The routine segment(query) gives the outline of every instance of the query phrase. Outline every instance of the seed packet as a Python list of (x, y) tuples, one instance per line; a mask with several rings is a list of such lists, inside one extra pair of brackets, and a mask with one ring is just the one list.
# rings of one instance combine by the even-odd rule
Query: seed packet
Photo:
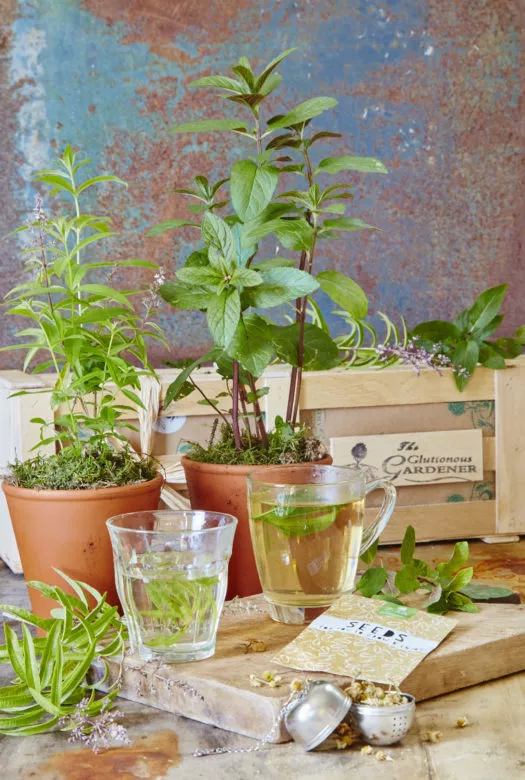
[(276, 663), (296, 669), (308, 671), (326, 672), (350, 677), (354, 676), (380, 683), (399, 685), (422, 660), (440, 644), (456, 625), (457, 621), (428, 613), (417, 609), (355, 595), (343, 597), (307, 627), (290, 643), (283, 648), (273, 659)]

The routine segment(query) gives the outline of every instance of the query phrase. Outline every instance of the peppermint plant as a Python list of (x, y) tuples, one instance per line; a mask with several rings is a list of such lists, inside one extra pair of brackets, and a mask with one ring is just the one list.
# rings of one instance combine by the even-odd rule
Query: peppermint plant
[[(203, 246), (190, 254), (176, 274), (176, 279), (161, 285), (160, 295), (177, 309), (205, 311), (214, 348), (184, 368), (167, 393), (166, 404), (193, 390), (192, 371), (204, 362), (214, 359), (221, 374), (229, 380), (231, 424), (237, 452), (251, 445), (254, 437), (265, 447), (269, 446), (267, 426), (258, 403), (263, 390), (256, 389), (256, 381), (270, 363), (277, 360), (292, 365), (285, 422), (292, 432), (297, 423), (302, 371), (328, 369), (340, 364), (343, 358), (342, 346), (331, 337), (314, 297), (320, 289), (353, 318), (361, 320), (368, 312), (367, 296), (354, 280), (335, 270), (317, 271), (315, 260), (325, 241), (340, 238), (341, 233), (377, 229), (354, 215), (346, 215), (346, 208), (353, 198), (352, 181), (333, 182), (332, 176), (342, 173), (387, 173), (385, 166), (377, 159), (346, 154), (325, 157), (315, 166), (310, 155), (313, 146), (341, 136), (337, 133), (312, 126), (311, 122), (337, 106), (337, 99), (324, 96), (311, 98), (273, 117), (267, 107), (269, 97), (283, 81), (276, 68), (296, 49), (287, 49), (257, 74), (244, 56), (231, 70), (232, 75), (205, 76), (191, 86), (217, 91), (220, 97), (244, 111), (243, 116), (193, 121), (170, 128), (172, 132), (189, 134), (227, 132), (246, 141), (246, 154), (233, 164), (228, 178), (211, 184), (205, 176), (195, 176), (192, 185), (175, 190), (193, 199), (189, 208), (195, 219), (170, 219), (150, 229), (149, 236), (157, 236), (167, 231), (189, 226), (199, 233)], [(276, 257), (264, 256), (259, 243), (272, 233), (285, 250)], [(290, 308), (290, 323), (275, 322), (266, 312), (284, 304)], [(289, 174), (297, 178), (297, 187), (288, 188)], [(202, 399), (219, 409), (220, 399)], [(249, 431), (249, 417), (255, 419), (255, 431)], [(242, 423), (248, 436), (241, 435)]]
[(7, 295), (7, 313), (30, 322), (16, 332), (21, 341), (1, 349), (26, 351), (23, 367), (35, 373), (52, 372), (55, 376), (50, 396), (51, 409), (56, 413), (52, 425), (40, 417), (32, 420), (41, 427), (41, 444), (57, 443), (59, 449), (68, 444), (82, 450), (83, 442), (88, 436), (92, 445), (104, 442), (108, 436), (124, 438), (118, 428), (127, 427), (121, 416), (132, 404), (142, 405), (138, 393), (140, 375), (154, 372), (147, 358), (146, 343), (148, 339), (163, 340), (160, 328), (152, 319), (153, 305), (151, 295), (140, 312), (135, 304), (142, 290), (118, 290), (111, 283), (111, 278), (122, 268), (144, 268), (158, 271), (157, 266), (142, 259), (92, 259), (89, 254), (95, 244), (107, 243), (116, 236), (110, 216), (85, 212), (83, 202), (87, 193), (104, 184), (126, 186), (122, 180), (109, 173), (88, 178), (82, 175), (90, 159), (82, 159), (68, 145), (57, 161), (57, 167), (38, 172), (33, 180), (48, 187), (51, 197), (61, 196), (64, 208), (54, 216), (46, 214), (40, 195), (29, 224), (21, 226), (15, 233), (26, 232), (30, 241), (22, 251), (27, 279), (13, 288)]

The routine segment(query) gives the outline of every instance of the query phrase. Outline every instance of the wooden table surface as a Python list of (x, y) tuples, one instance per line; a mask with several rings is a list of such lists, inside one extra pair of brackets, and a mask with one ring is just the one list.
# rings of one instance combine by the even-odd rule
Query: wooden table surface
[[(305, 753), (295, 743), (267, 746), (257, 752), (218, 755), (200, 758), (193, 757), (193, 750), (221, 746), (236, 749), (255, 745), (250, 739), (137, 704), (118, 700), (132, 742), (131, 746), (113, 749), (97, 755), (69, 744), (64, 734), (56, 733), (21, 739), (3, 737), (0, 742), (0, 777), (5, 778), (34, 778), (38, 780), (126, 780), (164, 778), (182, 780), (246, 780), (302, 777), (312, 773), (317, 780), (334, 780), (358, 774), (362, 780), (512, 780), (525, 777), (525, 672), (418, 704), (414, 726), (403, 744), (386, 749), (394, 761), (380, 762), (355, 750)], [(525, 601), (525, 540), (515, 544), (488, 545), (478, 542), (471, 543), (471, 553), (478, 580), (502, 584), (520, 591)], [(0, 600), (5, 603), (25, 602), (24, 582), (5, 570), (0, 573)], [(444, 559), (453, 545), (420, 545), (417, 556), (430, 562)], [(441, 741), (435, 744), (423, 740), (427, 730), (441, 731)], [(386, 564), (392, 566), (396, 559), (396, 549), (390, 548), (381, 552)], [(465, 715), (472, 724), (463, 730), (456, 727), (456, 720)]]

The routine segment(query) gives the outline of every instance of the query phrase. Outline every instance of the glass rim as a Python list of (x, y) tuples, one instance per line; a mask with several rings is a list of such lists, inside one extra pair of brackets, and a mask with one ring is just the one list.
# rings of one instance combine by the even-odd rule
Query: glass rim
[[(251, 482), (260, 485), (277, 488), (334, 486), (347, 484), (356, 479), (366, 479), (366, 475), (362, 470), (358, 469), (354, 466), (336, 466), (332, 464), (322, 464), (318, 465), (314, 462), (310, 463), (273, 465), (260, 471), (253, 471), (246, 475), (246, 479)], [(292, 470), (293, 466), (315, 468), (323, 470), (340, 470), (348, 472), (353, 476), (348, 478), (338, 479), (328, 482), (283, 482), (271, 481), (267, 478), (274, 471)]]
[[(195, 510), (191, 509), (185, 510), (144, 510), (119, 514), (111, 517), (106, 521), (106, 525), (109, 531), (114, 530), (118, 532), (136, 533), (153, 535), (178, 536), (185, 534), (197, 534), (201, 535), (212, 533), (232, 527), (235, 529), (239, 518), (227, 513), (204, 510)], [(151, 514), (174, 515), (180, 516), (187, 515), (205, 515), (210, 517), (226, 519), (226, 524), (208, 528), (195, 529), (189, 528), (168, 530), (142, 529), (120, 526), (114, 522), (120, 519), (132, 516), (145, 515)]]

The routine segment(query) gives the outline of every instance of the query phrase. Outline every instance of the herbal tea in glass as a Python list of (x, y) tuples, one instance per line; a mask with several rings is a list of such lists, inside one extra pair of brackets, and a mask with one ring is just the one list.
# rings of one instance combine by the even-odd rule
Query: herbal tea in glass
[(229, 561), (237, 519), (229, 515), (198, 511), (157, 511), (133, 513), (112, 518), (107, 522), (113, 546), (117, 590), (126, 618), (132, 651), (144, 659), (165, 662), (200, 660), (213, 655), (219, 619), (226, 592)]
[[(387, 524), (395, 504), (395, 489), (390, 483), (377, 481), (366, 484), (365, 472), (350, 468), (302, 464), (271, 468), (249, 475), (248, 482), (251, 534), (261, 584), (273, 618), (282, 622), (308, 622), (342, 595), (351, 591), (354, 585), (359, 557), (375, 540)], [(380, 486), (386, 491), (385, 502), (376, 520), (367, 530), (363, 528), (365, 495)]]

